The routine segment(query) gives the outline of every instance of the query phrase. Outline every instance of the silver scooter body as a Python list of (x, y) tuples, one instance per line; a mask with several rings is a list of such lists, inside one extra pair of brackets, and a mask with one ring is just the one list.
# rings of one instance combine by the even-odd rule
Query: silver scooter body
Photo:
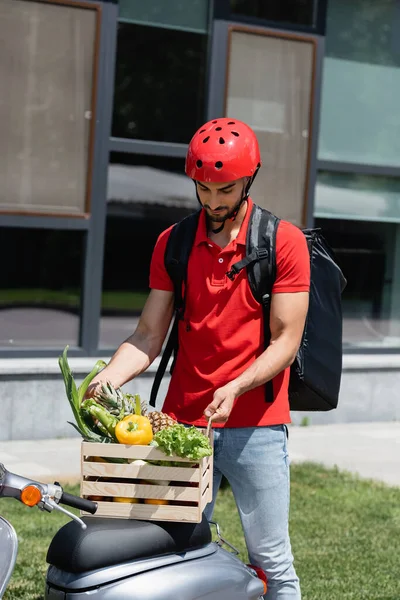
[[(45, 587), (45, 600), (247, 600), (260, 600), (264, 591), (264, 583), (258, 578), (257, 573), (239, 560), (233, 547), (221, 537), (217, 523), (218, 542), (213, 542), (209, 525), (205, 518), (200, 524), (154, 522), (90, 517), (82, 519), (59, 505), (62, 503), (94, 514), (97, 508), (96, 503), (65, 493), (59, 484), (42, 484), (8, 472), (0, 462), (0, 497), (12, 497), (21, 501), (21, 492), (27, 485), (34, 485), (40, 492), (39, 509), (49, 512), (57, 509), (73, 519), (57, 532), (50, 545), (47, 556), (48, 568)], [(16, 535), (12, 525), (0, 517), (0, 599), (4, 593), (15, 566), (18, 544)], [(228, 552), (222, 546), (226, 544), (235, 552)]]
[[(120, 600), (124, 599), (151, 600), (189, 600), (200, 599), (259, 600), (265, 587), (252, 569), (242, 563), (236, 556), (237, 551), (222, 538), (217, 523), (218, 542), (213, 542), (209, 522), (203, 517), (202, 523), (171, 523), (99, 518), (82, 518), (87, 525), (87, 530), (80, 529), (76, 523), (70, 523), (61, 528), (52, 540), (47, 556), (47, 562), (52, 566), (48, 568), (45, 600), (85, 600), (89, 597), (95, 600)], [(221, 547), (225, 543), (235, 552), (229, 552)]]
[(16, 562), (18, 550), (18, 539), (15, 531), (12, 525), (5, 519), (0, 516), (0, 599), (3, 598), (6, 589), (14, 569)]
[(257, 600), (262, 598), (263, 584), (240, 560), (213, 542), (206, 547), (183, 554), (152, 558), (78, 574), (67, 573), (52, 566), (48, 569), (46, 587), (45, 600), (108, 600), (193, 600), (197, 599), (212, 600)]

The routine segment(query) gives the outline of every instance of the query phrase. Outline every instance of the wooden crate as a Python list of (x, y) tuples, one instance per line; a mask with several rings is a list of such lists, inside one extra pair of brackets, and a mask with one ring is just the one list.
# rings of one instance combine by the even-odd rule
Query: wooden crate
[[(212, 500), (213, 457), (209, 456), (197, 462), (175, 456), (168, 457), (165, 453), (155, 447), (140, 445), (106, 444), (83, 442), (81, 448), (81, 496), (85, 498), (95, 496), (99, 507), (94, 517), (106, 517), (147, 520), (186, 522), (201, 522), (204, 507)], [(133, 460), (138, 459), (160, 461), (182, 463), (182, 467), (175, 466), (136, 465), (129, 462), (117, 463), (106, 460), (115, 458)], [(135, 503), (113, 501), (116, 496), (140, 501)], [(144, 503), (145, 499), (154, 501), (161, 500), (168, 501), (168, 504), (156, 504)], [(93, 516), (82, 511), (82, 516)]]

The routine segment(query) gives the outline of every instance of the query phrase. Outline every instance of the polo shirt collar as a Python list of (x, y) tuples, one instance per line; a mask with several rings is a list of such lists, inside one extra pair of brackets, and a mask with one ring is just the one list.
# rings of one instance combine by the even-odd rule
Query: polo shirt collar
[[(199, 222), (195, 238), (194, 245), (197, 246), (203, 243), (210, 244), (210, 238), (208, 237), (206, 223), (206, 211), (202, 209), (200, 215)], [(247, 209), (245, 217), (239, 231), (238, 235), (235, 240), (237, 245), (238, 244), (246, 246), (246, 240), (248, 225), (250, 220), (250, 216), (252, 211), (253, 205), (251, 198), (248, 198), (247, 203)]]

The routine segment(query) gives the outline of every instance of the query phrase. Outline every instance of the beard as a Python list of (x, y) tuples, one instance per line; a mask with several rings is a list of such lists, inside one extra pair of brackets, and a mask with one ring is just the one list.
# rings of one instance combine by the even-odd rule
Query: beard
[(202, 207), (206, 210), (207, 219), (211, 222), (218, 223), (223, 223), (227, 220), (235, 217), (237, 212), (241, 205), (243, 200), (241, 198), (235, 206), (230, 209), (224, 206), (221, 206), (221, 209), (225, 210), (226, 212), (220, 215), (210, 214), (209, 212), (209, 208), (206, 204)]

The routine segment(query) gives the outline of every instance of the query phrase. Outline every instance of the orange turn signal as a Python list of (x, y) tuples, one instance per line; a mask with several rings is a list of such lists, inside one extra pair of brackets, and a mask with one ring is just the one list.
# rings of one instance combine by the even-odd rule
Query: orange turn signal
[(40, 490), (37, 486), (31, 485), (27, 485), (21, 492), (20, 498), (21, 502), (30, 507), (37, 505), (42, 499), (42, 494)]

